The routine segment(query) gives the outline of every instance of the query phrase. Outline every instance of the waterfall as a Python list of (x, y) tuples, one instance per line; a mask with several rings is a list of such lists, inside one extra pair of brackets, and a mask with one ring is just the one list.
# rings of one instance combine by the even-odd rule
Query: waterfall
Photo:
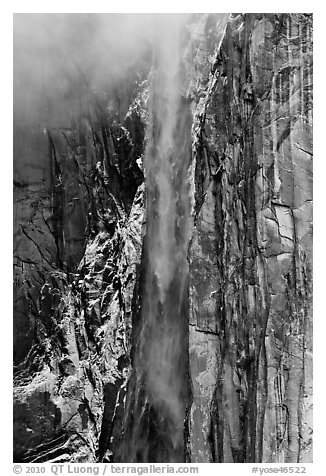
[(151, 87), (150, 110), (147, 133), (146, 168), (147, 195), (146, 214), (146, 236), (144, 242), (142, 271), (140, 323), (134, 350), (133, 374), (130, 380), (127, 401), (127, 417), (125, 441), (123, 447), (123, 461), (136, 462), (184, 462), (184, 428), (188, 391), (187, 385), (188, 307), (188, 271), (187, 254), (190, 216), (189, 181), (187, 177), (191, 154), (191, 117), (187, 101), (182, 95), (182, 46), (181, 41), (182, 25), (185, 19), (183, 15), (161, 15), (160, 26), (164, 35), (158, 30)]

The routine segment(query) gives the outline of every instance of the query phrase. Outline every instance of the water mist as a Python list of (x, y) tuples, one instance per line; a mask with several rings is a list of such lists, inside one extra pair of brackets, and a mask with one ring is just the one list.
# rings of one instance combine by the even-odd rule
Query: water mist
[(184, 432), (186, 409), (188, 396), (187, 379), (188, 313), (188, 273), (187, 252), (189, 237), (190, 208), (188, 171), (191, 154), (191, 118), (186, 99), (182, 95), (182, 26), (185, 20), (183, 15), (162, 15), (160, 26), (164, 35), (158, 31), (151, 87), (150, 110), (147, 133), (146, 168), (147, 195), (146, 200), (146, 231), (142, 262), (141, 307), (134, 351), (133, 373), (129, 384), (125, 438), (121, 460), (129, 462), (184, 462)]

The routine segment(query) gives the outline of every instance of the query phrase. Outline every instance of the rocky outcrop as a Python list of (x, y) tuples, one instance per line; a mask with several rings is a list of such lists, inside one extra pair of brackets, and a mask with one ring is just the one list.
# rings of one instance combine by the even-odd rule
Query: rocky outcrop
[(119, 102), (119, 98), (112, 89), (102, 106), (94, 95), (90, 106), (81, 105), (72, 121), (63, 115), (62, 124), (67, 121), (66, 128), (45, 121), (41, 130), (33, 123), (16, 121), (15, 126), (15, 274), (14, 411), (14, 458), (18, 461), (34, 462), (51, 461), (95, 461), (104, 457), (111, 436), (108, 428), (113, 417), (117, 420), (117, 398), (127, 380), (130, 358), (131, 304), (138, 264), (141, 254), (141, 233), (143, 218), (143, 184), (142, 159), (145, 121), (143, 99), (147, 86), (144, 82), (133, 97), (127, 87), (119, 93), (129, 96), (130, 102), (120, 122), (120, 116), (106, 110), (105, 105), (109, 100)]
[[(183, 57), (185, 71), (184, 94), (192, 112), (192, 158), (190, 168), (193, 220), (188, 254), (189, 272), (189, 360), (188, 381), (183, 382), (189, 396), (185, 422), (185, 460), (193, 462), (312, 462), (312, 30), (312, 16), (304, 14), (256, 14), (222, 15), (194, 15), (188, 28), (189, 46)], [(126, 416), (126, 395), (135, 352), (142, 292), (141, 263), (145, 229), (145, 188), (142, 161), (145, 145), (149, 64), (142, 59), (127, 81), (111, 86), (105, 94), (91, 91), (85, 96), (78, 85), (69, 105), (62, 106), (63, 98), (48, 104), (53, 113), (35, 118), (26, 113), (34, 107), (26, 91), (24, 111), (15, 113), (15, 173), (14, 204), (15, 208), (14, 453), (17, 462), (74, 462), (119, 460)]]
[(14, 403), (16, 460), (30, 462), (55, 461), (93, 461), (103, 458), (107, 448), (110, 427), (117, 418), (118, 398), (127, 380), (130, 364), (130, 343), (132, 298), (141, 248), (141, 234), (143, 215), (142, 188), (136, 195), (131, 210), (122, 227), (117, 226), (112, 235), (106, 230), (101, 231), (87, 244), (83, 258), (71, 281), (67, 281), (65, 275), (55, 277), (53, 272), (40, 290), (40, 308), (35, 341), (25, 360), (16, 367)]

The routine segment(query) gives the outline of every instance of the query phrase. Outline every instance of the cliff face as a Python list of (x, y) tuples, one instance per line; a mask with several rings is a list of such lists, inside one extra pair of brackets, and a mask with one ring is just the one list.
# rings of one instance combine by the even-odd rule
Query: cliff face
[[(73, 97), (62, 112), (53, 104), (49, 118), (44, 118), (41, 131), (35, 120), (18, 117), (15, 126), (15, 230), (15, 293), (14, 314), (15, 322), (14, 360), (15, 364), (14, 423), (14, 452), (16, 460), (33, 461), (47, 461), (57, 458), (61, 461), (95, 461), (107, 447), (107, 433), (115, 408), (117, 394), (126, 377), (122, 371), (128, 364), (130, 352), (131, 307), (137, 263), (141, 255), (141, 226), (143, 218), (143, 175), (141, 161), (144, 139), (143, 96), (147, 86), (145, 81), (134, 96), (129, 83), (119, 90), (114, 85), (104, 98), (89, 90), (88, 100), (76, 105)], [(24, 110), (32, 108), (31, 97), (26, 95)], [(106, 104), (111, 104), (110, 115)]]
[(303, 15), (247, 15), (236, 17), (228, 23), (222, 44), (213, 67), (208, 92), (197, 111), (194, 147), (196, 170), (196, 205), (195, 226), (190, 253), (190, 367), (193, 386), (193, 403), (191, 412), (190, 449), (193, 461), (245, 462), (262, 461), (311, 461), (311, 330), (312, 200), (311, 17)]
[[(192, 112), (192, 151), (190, 168), (193, 211), (188, 254), (189, 272), (188, 305), (189, 325), (187, 401), (185, 420), (185, 460), (193, 462), (308, 462), (312, 460), (312, 268), (312, 17), (304, 14), (247, 14), (194, 17), (190, 45), (184, 57), (187, 100)], [(145, 183), (141, 161), (145, 148), (145, 130), (148, 119), (147, 82), (130, 80), (101, 96), (94, 95), (85, 103), (73, 108), (73, 116), (56, 110), (56, 121), (15, 117), (15, 298), (15, 348), (14, 444), (16, 461), (91, 461), (120, 460), (123, 429), (127, 418), (125, 402), (130, 398), (134, 375), (128, 383), (135, 356), (141, 301), (141, 256), (146, 229), (144, 221)], [(141, 63), (142, 81), (147, 77), (150, 65)], [(33, 108), (26, 98), (26, 110)]]

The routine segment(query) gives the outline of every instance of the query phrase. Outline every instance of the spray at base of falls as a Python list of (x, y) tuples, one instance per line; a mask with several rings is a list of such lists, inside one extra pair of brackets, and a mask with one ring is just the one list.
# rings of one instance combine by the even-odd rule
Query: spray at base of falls
[(146, 232), (142, 257), (141, 308), (139, 315), (138, 333), (134, 347), (133, 373), (129, 385), (127, 400), (127, 418), (121, 460), (125, 462), (185, 462), (184, 428), (188, 394), (187, 382), (188, 378), (188, 272), (187, 253), (189, 238), (190, 206), (188, 171), (191, 155), (191, 116), (189, 108), (181, 93), (181, 54), (180, 35), (185, 16), (174, 15), (162, 20), (161, 28), (165, 31), (157, 45), (151, 89), (151, 104), (147, 135), (146, 168), (147, 193)]

